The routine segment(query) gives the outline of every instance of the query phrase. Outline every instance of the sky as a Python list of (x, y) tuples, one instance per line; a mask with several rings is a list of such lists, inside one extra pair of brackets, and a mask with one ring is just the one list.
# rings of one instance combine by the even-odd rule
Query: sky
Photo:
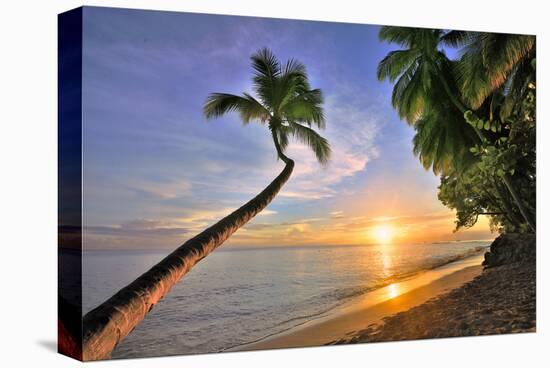
[(83, 14), (83, 218), (85, 249), (173, 249), (251, 199), (273, 180), (283, 168), (266, 127), (260, 124), (241, 125), (238, 113), (207, 121), (201, 113), (207, 94), (214, 92), (240, 93), (252, 92), (250, 55), (262, 47), (269, 47), (281, 61), (294, 58), (305, 64), (313, 88), (321, 88), (325, 97), (326, 129), (319, 132), (332, 144), (332, 157), (328, 167), (321, 167), (307, 148), (295, 142), (290, 145), (287, 153), (296, 163), (292, 177), (271, 204), (227, 241), (226, 246), (268, 246), (369, 244), (383, 241), (414, 243), (453, 240), (489, 239), (493, 237), (485, 219), (471, 229), (454, 233), (454, 214), (437, 200), (438, 177), (423, 168), (412, 152), (413, 129), (398, 118), (390, 103), (392, 85), (376, 79), (376, 64), (396, 46), (378, 41), (378, 26), (259, 18), (86, 7)]

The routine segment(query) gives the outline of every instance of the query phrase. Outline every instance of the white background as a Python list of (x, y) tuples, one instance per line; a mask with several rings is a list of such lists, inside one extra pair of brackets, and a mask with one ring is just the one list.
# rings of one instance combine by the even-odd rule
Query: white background
[[(55, 353), (56, 329), (56, 293), (57, 159), (56, 146), (57, 86), (56, 81), (57, 13), (82, 5), (79, 1), (7, 1), (2, 2), (0, 14), (0, 116), (0, 365), (6, 367), (71, 367), (81, 364)], [(297, 0), (280, 0), (271, 2), (238, 0), (226, 1), (203, 0), (197, 1), (93, 1), (85, 4), (137, 8), (323, 20), (392, 25), (404, 25), (537, 34), (538, 72), (538, 246), (538, 332), (533, 334), (420, 341), (243, 353), (233, 353), (92, 363), (94, 367), (309, 367), (380, 366), (435, 367), (492, 366), (497, 367), (548, 366), (550, 355), (544, 351), (549, 349), (548, 258), (548, 192), (541, 189), (548, 186), (548, 149), (542, 142), (548, 143), (548, 73), (549, 69), (548, 54), (550, 28), (544, 1), (473, 0), (433, 1), (390, 0), (373, 2), (340, 0), (329, 2)]]

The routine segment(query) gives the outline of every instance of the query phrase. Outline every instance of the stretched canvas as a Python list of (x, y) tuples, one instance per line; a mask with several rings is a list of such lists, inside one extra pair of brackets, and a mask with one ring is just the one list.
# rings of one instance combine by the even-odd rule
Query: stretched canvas
[(59, 15), (59, 352), (82, 361), (130, 358), (527, 332), (535, 332), (536, 182), (536, 36), (498, 33), (93, 7), (83, 7)]

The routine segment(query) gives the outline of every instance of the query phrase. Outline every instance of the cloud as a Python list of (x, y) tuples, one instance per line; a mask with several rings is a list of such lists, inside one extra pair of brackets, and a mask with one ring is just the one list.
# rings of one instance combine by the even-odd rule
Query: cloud
[(147, 195), (155, 198), (164, 199), (173, 199), (191, 194), (192, 185), (190, 181), (184, 178), (173, 180), (169, 180), (165, 181), (161, 180), (146, 180), (143, 178), (139, 178), (126, 181), (129, 189), (139, 195)]
[(188, 233), (189, 229), (177, 226), (173, 223), (153, 220), (135, 220), (116, 226), (88, 226), (84, 227), (85, 236), (129, 237), (144, 236), (149, 237), (180, 236)]
[(284, 189), (277, 195), (280, 197), (305, 200), (316, 200), (324, 198), (328, 198), (333, 196), (333, 191), (328, 188), (308, 188), (308, 185), (301, 185), (298, 191), (292, 191)]
[(267, 216), (277, 214), (278, 212), (273, 210), (265, 209), (264, 210), (260, 212), (257, 216)]
[(454, 217), (453, 213), (449, 211), (441, 212), (413, 215), (399, 216), (373, 216), (375, 217), (359, 216), (353, 217), (344, 223), (341, 223), (345, 228), (351, 231), (358, 230), (364, 230), (382, 223), (393, 223), (400, 226), (412, 226), (423, 225), (432, 226), (436, 223), (442, 223), (448, 225)]
[(327, 130), (318, 132), (327, 139), (331, 145), (332, 153), (331, 159), (327, 167), (322, 168), (309, 148), (299, 143), (290, 143), (288, 150), (288, 155), (296, 159), (296, 165), (291, 181), (280, 194), (283, 197), (306, 200), (313, 200), (332, 197), (338, 193), (336, 187), (346, 179), (352, 177), (366, 169), (368, 162), (378, 156), (378, 149), (375, 144), (382, 122), (377, 112), (370, 108), (366, 102), (369, 97), (364, 93), (359, 93), (351, 86), (347, 86), (338, 93), (330, 94), (326, 99), (325, 108), (327, 124)]
[(268, 223), (252, 223), (245, 225), (245, 229), (253, 231), (258, 230), (274, 229), (281, 228), (300, 228), (302, 229), (311, 224), (323, 221), (326, 219), (319, 217), (315, 217), (313, 218), (308, 218), (298, 219), (294, 221), (288, 221)]
[(288, 237), (292, 237), (301, 236), (311, 231), (311, 228), (309, 224), (302, 223), (298, 223), (293, 225), (292, 225), (288, 228), (287, 235)]
[(188, 226), (195, 229), (202, 228), (209, 225), (215, 221), (217, 221), (233, 212), (236, 208), (225, 207), (225, 208), (216, 209), (212, 210), (195, 210), (191, 211), (188, 215), (184, 217), (180, 217), (174, 220), (178, 223), (186, 224)]

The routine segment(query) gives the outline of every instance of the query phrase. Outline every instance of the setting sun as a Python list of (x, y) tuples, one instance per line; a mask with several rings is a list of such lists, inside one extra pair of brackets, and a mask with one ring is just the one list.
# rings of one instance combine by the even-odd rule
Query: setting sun
[(392, 225), (388, 224), (381, 224), (376, 226), (371, 229), (371, 235), (373, 239), (380, 243), (384, 244), (391, 243), (396, 233), (395, 229)]

